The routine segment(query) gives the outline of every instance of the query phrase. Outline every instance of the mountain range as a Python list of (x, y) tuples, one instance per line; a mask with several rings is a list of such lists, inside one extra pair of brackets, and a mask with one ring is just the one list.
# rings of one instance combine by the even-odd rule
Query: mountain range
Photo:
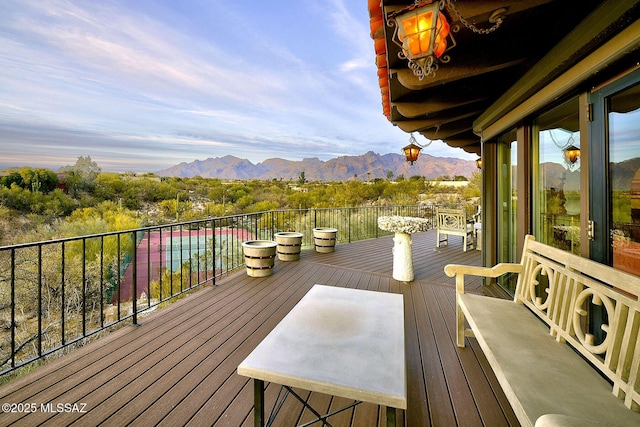
[(370, 151), (362, 155), (354, 156), (342, 156), (325, 161), (316, 157), (295, 161), (278, 158), (271, 158), (257, 164), (231, 155), (194, 161), (189, 163), (184, 162), (155, 173), (160, 176), (187, 177), (201, 176), (207, 178), (236, 179), (299, 179), (302, 172), (308, 181), (343, 181), (356, 178), (363, 180), (379, 178), (387, 178), (390, 172), (395, 177), (403, 175), (407, 178), (416, 175), (424, 176), (428, 179), (434, 179), (445, 175), (450, 177), (459, 176), (470, 177), (477, 169), (474, 161), (447, 157), (435, 157), (428, 154), (421, 154), (420, 159), (410, 166), (400, 154), (380, 154)]

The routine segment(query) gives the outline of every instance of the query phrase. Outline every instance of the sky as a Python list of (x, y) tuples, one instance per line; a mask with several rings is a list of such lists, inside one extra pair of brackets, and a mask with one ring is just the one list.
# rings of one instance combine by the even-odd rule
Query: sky
[[(265, 1), (207, 0), (0, 0), (0, 169), (25, 166), (54, 169), (74, 164), (79, 156), (90, 156), (104, 172), (153, 172), (184, 162), (232, 155), (258, 163), (273, 157), (297, 160), (316, 156), (322, 160), (367, 153), (399, 153), (411, 136), (391, 124), (383, 115), (366, 0), (277, 0)], [(455, 157), (472, 160), (478, 157), (435, 140), (424, 152), (437, 157)], [(423, 136), (415, 135), (421, 145), (428, 142)]]

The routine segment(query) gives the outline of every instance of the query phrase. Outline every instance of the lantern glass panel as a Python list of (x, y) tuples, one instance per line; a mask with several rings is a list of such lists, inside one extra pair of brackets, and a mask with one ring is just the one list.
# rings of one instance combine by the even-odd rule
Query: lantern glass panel
[[(442, 15), (437, 9), (437, 4), (425, 6), (402, 15), (396, 18), (398, 25), (398, 37), (402, 45), (405, 55), (410, 58), (423, 56), (432, 54), (436, 45), (434, 41), (437, 33), (446, 28), (448, 31), (448, 24)], [(445, 48), (439, 47), (438, 51), (444, 52), (446, 48), (446, 41)], [(446, 39), (446, 34), (441, 37)]]

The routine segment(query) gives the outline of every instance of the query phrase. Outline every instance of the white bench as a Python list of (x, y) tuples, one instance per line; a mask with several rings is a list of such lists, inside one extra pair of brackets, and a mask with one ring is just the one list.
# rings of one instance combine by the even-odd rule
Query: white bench
[[(465, 336), (475, 337), (492, 367), (521, 424), (525, 426), (640, 426), (640, 302), (640, 278), (539, 242), (527, 235), (520, 264), (502, 263), (492, 267), (446, 265), (445, 274), (456, 279), (457, 339), (459, 347), (465, 347)], [(471, 275), (495, 278), (508, 273), (518, 274), (514, 301), (464, 293), (464, 275)], [(588, 316), (591, 304), (599, 306), (608, 321), (601, 326), (605, 338), (599, 343), (587, 330)], [(465, 320), (471, 328), (466, 330)]]
[(474, 240), (474, 232), (473, 223), (468, 221), (466, 213), (464, 209), (452, 209), (436, 208), (437, 226), (437, 232), (436, 247), (440, 247), (441, 242), (446, 242), (447, 246), (448, 244), (449, 235), (457, 235), (463, 237), (463, 249), (466, 253), (468, 246), (473, 246)]

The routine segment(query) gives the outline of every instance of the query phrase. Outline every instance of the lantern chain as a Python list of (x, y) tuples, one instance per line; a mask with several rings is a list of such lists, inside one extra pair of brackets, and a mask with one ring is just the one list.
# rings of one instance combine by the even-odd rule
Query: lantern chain
[(507, 10), (504, 8), (502, 8), (493, 12), (488, 21), (494, 24), (491, 28), (479, 28), (465, 19), (457, 10), (452, 1), (453, 0), (446, 0), (447, 6), (453, 11), (460, 21), (465, 27), (470, 29), (474, 32), (480, 34), (488, 34), (493, 32), (498, 29), (504, 20), (504, 15)]
[(564, 150), (570, 146), (574, 144), (574, 133), (570, 133), (569, 138), (568, 138), (566, 143), (558, 142), (551, 129), (549, 129), (548, 132), (551, 138), (554, 143), (560, 150)]

